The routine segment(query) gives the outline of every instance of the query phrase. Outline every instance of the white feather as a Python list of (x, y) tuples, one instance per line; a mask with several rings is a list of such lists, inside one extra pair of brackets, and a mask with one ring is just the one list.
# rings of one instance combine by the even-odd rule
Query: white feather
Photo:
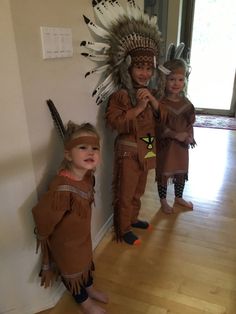
[(150, 19), (150, 23), (151, 25), (156, 26), (157, 24), (157, 19), (158, 21), (157, 16), (152, 16)]
[(101, 104), (103, 102), (116, 90), (117, 90), (117, 86), (114, 85), (116, 84), (111, 84), (111, 86), (109, 86), (109, 88), (97, 97), (96, 101), (97, 105)]
[(113, 88), (115, 88), (115, 84), (113, 80), (104, 88), (99, 90), (97, 94), (97, 97), (100, 98), (102, 97)]
[(112, 82), (113, 78), (112, 79), (112, 74), (113, 73), (109, 74), (103, 82), (96, 87), (92, 94), (92, 96), (97, 95), (95, 94), (99, 93), (99, 91), (105, 87)]
[(80, 46), (84, 46), (85, 48), (100, 52), (103, 52), (105, 54), (110, 47), (110, 45), (105, 43), (99, 42), (82, 41), (80, 45)]
[(103, 38), (104, 37), (109, 36), (109, 32), (104, 29), (101, 27), (97, 25), (84, 15), (83, 15), (85, 22), (90, 30), (99, 36)]
[(133, 0), (127, 0), (128, 5), (131, 7), (137, 7), (137, 5), (135, 1)]
[(113, 87), (108, 91), (107, 90), (106, 94), (101, 97), (98, 97), (96, 100), (96, 104), (99, 105), (105, 101), (106, 101), (106, 100), (111, 94), (117, 90), (117, 89), (115, 86)]
[(185, 46), (185, 45), (182, 41), (177, 47), (175, 51), (175, 55), (173, 56), (177, 59), (179, 59), (180, 58)]
[(172, 51), (175, 47), (176, 46), (172, 43), (170, 43), (167, 49), (165, 60), (168, 61), (170, 60), (170, 57), (172, 53)]
[(168, 75), (172, 72), (171, 71), (162, 65), (160, 65), (159, 64), (158, 69), (166, 75)]
[(108, 12), (107, 11), (107, 7), (103, 5), (101, 4), (103, 3), (98, 4), (98, 3), (93, 6), (95, 16), (97, 17), (100, 22), (105, 28), (109, 28), (110, 23), (112, 22), (112, 18), (110, 13)]
[(85, 78), (86, 77), (94, 73), (98, 73), (105, 72), (109, 67), (109, 65), (107, 64), (105, 65), (101, 65), (103, 66), (96, 67), (92, 69), (85, 74)]
[(107, 61), (109, 57), (108, 55), (96, 55), (96, 54), (94, 55), (86, 53), (82, 53), (80, 54), (87, 58), (93, 61), (101, 62), (103, 61)]
[(137, 6), (135, 2), (131, 0), (132, 1), (128, 0), (127, 9), (127, 14), (130, 19), (134, 18), (135, 19), (137, 20), (138, 19), (142, 16), (144, 15), (140, 8)]
[(116, 15), (116, 17), (119, 15), (125, 15), (126, 13), (124, 9), (120, 4), (118, 0), (106, 0), (107, 6), (109, 9), (113, 11)]
[(96, 13), (99, 12), (104, 16), (103, 19), (108, 22), (107, 23), (108, 25), (116, 20), (118, 15), (119, 15), (119, 12), (115, 10), (114, 6), (109, 2), (111, 1), (100, 1), (96, 6)]
[(142, 15), (142, 18), (145, 24), (146, 23), (152, 25), (151, 22), (151, 21), (150, 17), (146, 14), (143, 14), (141, 11), (140, 15), (141, 13), (140, 19)]

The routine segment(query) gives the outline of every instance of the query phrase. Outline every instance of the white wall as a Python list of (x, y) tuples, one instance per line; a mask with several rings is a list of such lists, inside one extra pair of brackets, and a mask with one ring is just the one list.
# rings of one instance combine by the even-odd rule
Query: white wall
[[(0, 292), (0, 313), (25, 314), (31, 314), (54, 305), (63, 290), (62, 286), (57, 285), (51, 289), (43, 289), (39, 286), (38, 271), (39, 256), (35, 254), (35, 241), (33, 233), (34, 228), (31, 211), (38, 198), (46, 189), (60, 162), (62, 155), (62, 146), (55, 130), (45, 101), (49, 98), (53, 99), (65, 123), (70, 119), (78, 123), (88, 121), (97, 125), (103, 139), (103, 162), (97, 172), (96, 197), (96, 206), (93, 212), (92, 231), (94, 247), (99, 242), (111, 221), (111, 182), (113, 139), (110, 133), (104, 128), (103, 118), (104, 108), (98, 108), (91, 96), (91, 92), (97, 81), (96, 77), (84, 79), (84, 74), (93, 64), (80, 56), (80, 41), (86, 38), (92, 39), (82, 18), (82, 14), (93, 17), (92, 7), (87, 0), (42, 0), (38, 1), (26, 0), (0, 0), (0, 17), (1, 41), (0, 64), (1, 73), (0, 78), (1, 94), (0, 92), (1, 118), (0, 128), (1, 148), (0, 165), (1, 169), (0, 186), (1, 209), (0, 214), (0, 269), (1, 273)], [(40, 26), (68, 27), (72, 29), (73, 38), (74, 56), (70, 58), (47, 60), (42, 59), (41, 49)]]
[[(94, 64), (80, 55), (80, 41), (92, 38), (83, 20), (82, 13), (93, 19), (92, 1), (84, 0), (0, 0), (0, 67), (1, 71), (0, 80), (1, 91), (0, 96), (1, 113), (0, 134), (1, 145), (0, 166), (0, 197), (1, 201), (0, 222), (0, 270), (1, 274), (0, 291), (0, 313), (25, 314), (31, 314), (53, 306), (60, 297), (65, 288), (58, 283), (51, 289), (41, 289), (38, 276), (39, 264), (39, 256), (35, 254), (35, 240), (33, 232), (34, 227), (31, 210), (55, 173), (62, 157), (62, 145), (55, 130), (46, 102), (48, 98), (52, 99), (57, 107), (65, 123), (70, 119), (78, 123), (88, 121), (96, 124), (102, 138), (102, 163), (97, 172), (96, 179), (96, 205), (93, 211), (92, 228), (93, 248), (97, 245), (111, 223), (112, 214), (111, 199), (112, 162), (113, 158), (113, 135), (105, 128), (104, 119), (104, 107), (97, 107), (91, 95), (92, 90), (96, 86), (98, 77), (90, 77), (85, 80), (84, 75)], [(40, 26), (67, 27), (72, 29), (74, 56), (70, 58), (43, 60), (41, 49)], [(143, 0), (138, 0), (139, 5), (143, 7)]]
[(1, 106), (1, 121), (0, 125), (1, 149), (0, 163), (1, 167), (0, 188), (1, 207), (0, 216), (0, 253), (1, 257), (0, 262), (1, 277), (0, 290), (0, 313), (10, 312), (15, 313), (32, 313), (33, 305), (38, 303), (38, 298), (45, 299), (45, 303), (52, 304), (55, 294), (55, 290), (47, 293), (38, 287), (36, 281), (36, 272), (35, 267), (37, 263), (37, 258), (34, 253), (35, 249), (35, 241), (32, 235), (33, 225), (30, 210), (33, 204), (36, 200), (36, 185), (34, 173), (25, 111), (15, 43), (14, 40), (14, 34), (10, 11), (9, 1), (0, 1), (0, 18), (1, 40), (1, 55), (0, 62), (1, 74), (0, 78), (1, 92), (0, 100)]

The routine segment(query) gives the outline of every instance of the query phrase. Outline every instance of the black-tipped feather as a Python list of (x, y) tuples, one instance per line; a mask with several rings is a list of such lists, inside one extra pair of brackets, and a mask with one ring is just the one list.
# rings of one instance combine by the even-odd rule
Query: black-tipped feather
[(53, 120), (59, 134), (59, 135), (63, 140), (66, 132), (64, 125), (60, 116), (54, 104), (51, 99), (49, 99), (46, 101), (51, 114)]

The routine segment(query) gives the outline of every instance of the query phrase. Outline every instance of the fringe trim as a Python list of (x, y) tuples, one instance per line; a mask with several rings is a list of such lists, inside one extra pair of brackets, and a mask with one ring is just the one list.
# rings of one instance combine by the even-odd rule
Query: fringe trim
[(93, 190), (92, 190), (88, 192), (87, 193), (74, 187), (75, 186), (65, 185), (61, 185), (55, 190), (60, 192), (64, 191), (65, 192), (69, 192), (77, 194), (82, 198), (87, 199), (85, 200), (90, 200), (92, 198)]
[(166, 175), (156, 175), (156, 177), (155, 179), (159, 185), (161, 185), (165, 186), (177, 183), (183, 184), (184, 183), (187, 181), (188, 181), (188, 173), (184, 173), (180, 174), (173, 174), (168, 176)]
[[(120, 227), (120, 205), (119, 201), (120, 187), (122, 177), (121, 176), (121, 170), (122, 160), (125, 158), (129, 158), (133, 157), (133, 155), (130, 151), (129, 153), (123, 152), (123, 156), (118, 151), (115, 159), (113, 173), (114, 173), (113, 178), (112, 188), (113, 190), (113, 201), (112, 203), (114, 212), (113, 219), (113, 223), (115, 236), (114, 239), (118, 242), (122, 242), (122, 233)], [(127, 154), (131, 153), (130, 154), (130, 155)]]
[(69, 275), (61, 274), (62, 280), (69, 291), (73, 294), (79, 294), (82, 287), (84, 287), (88, 281), (89, 278), (92, 277), (92, 273), (95, 269), (94, 264), (92, 261), (88, 268), (83, 271), (79, 273)]
[(43, 286), (46, 288), (53, 285), (54, 282), (57, 281), (59, 274), (59, 272), (54, 262), (50, 264), (42, 264), (41, 271), (40, 269), (39, 277), (41, 277), (41, 286)]
[(50, 247), (49, 241), (47, 237), (40, 236), (39, 234), (36, 234), (37, 238), (36, 247), (36, 252), (37, 254), (40, 246), (41, 252), (43, 255), (47, 255), (48, 257), (49, 253)]
[(84, 218), (87, 217), (88, 213), (90, 213), (90, 206), (94, 199), (93, 198), (93, 193), (91, 193), (91, 197), (89, 200), (81, 197), (77, 194), (71, 192), (65, 191), (55, 191), (54, 194), (53, 201), (53, 205), (52, 205), (55, 210), (59, 210), (66, 209), (69, 211), (75, 211), (77, 212), (79, 216)]
[(115, 233), (114, 238), (117, 242), (122, 242), (123, 240), (123, 235), (121, 231), (120, 224), (121, 226), (120, 200), (120, 196), (122, 177), (122, 171), (121, 171), (123, 164), (123, 160), (129, 158), (127, 159), (132, 159), (137, 161), (138, 163), (138, 157), (136, 152), (123, 152), (119, 151), (114, 155), (116, 155), (114, 164), (113, 175), (113, 181), (112, 185), (113, 195), (113, 201), (112, 203), (114, 212), (113, 219), (114, 235)]
[(75, 195), (71, 194), (71, 200), (70, 198), (71, 205), (71, 209), (72, 211), (76, 211), (77, 215), (81, 217), (82, 218), (86, 218), (91, 211), (91, 207), (90, 203), (92, 200), (89, 202), (86, 200), (81, 198), (77, 198)]
[(86, 269), (81, 272), (69, 275), (59, 273), (58, 269), (50, 256), (49, 243), (48, 239), (42, 240), (37, 239), (37, 253), (39, 247), (41, 248), (42, 256), (43, 257), (41, 269), (39, 275), (41, 278), (41, 286), (47, 287), (52, 285), (54, 281), (57, 280), (59, 275), (69, 291), (73, 294), (79, 294), (81, 287), (84, 287), (88, 281), (88, 277), (92, 277), (92, 272), (95, 268), (93, 261), (90, 264)]
[(64, 192), (55, 191), (54, 193), (53, 191), (53, 195), (52, 208), (56, 210), (55, 211), (65, 210), (66, 211), (70, 210), (70, 201), (71, 203), (70, 196), (71, 192), (62, 191)]

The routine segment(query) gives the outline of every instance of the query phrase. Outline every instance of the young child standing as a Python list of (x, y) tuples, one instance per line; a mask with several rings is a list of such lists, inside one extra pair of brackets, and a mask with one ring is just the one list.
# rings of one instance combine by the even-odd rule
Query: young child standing
[(51, 182), (49, 189), (32, 210), (36, 227), (37, 243), (37, 247), (41, 247), (42, 258), (41, 275), (41, 285), (46, 288), (52, 284), (55, 275), (60, 275), (63, 282), (66, 287), (71, 293), (76, 302), (80, 304), (83, 312), (87, 314), (102, 314), (106, 311), (96, 304), (92, 299), (106, 303), (108, 300), (106, 295), (94, 288), (92, 272), (94, 268), (92, 253), (91, 230), (90, 231), (91, 215), (91, 206), (94, 200), (94, 171), (100, 160), (100, 151), (99, 136), (96, 130), (91, 124), (87, 123), (79, 125), (69, 122), (66, 131), (64, 139), (64, 159), (59, 172)]
[[(106, 1), (94, 1), (93, 6), (96, 19), (102, 25), (97, 25), (84, 15), (84, 20), (90, 30), (96, 35), (93, 42), (82, 41), (80, 45), (88, 51), (81, 54), (92, 61), (97, 61), (97, 66), (86, 73), (86, 77), (93, 73), (102, 73), (99, 82), (92, 95), (96, 95), (96, 103), (106, 105), (106, 119), (107, 125), (118, 133), (115, 142), (114, 153), (113, 188), (114, 230), (117, 241), (123, 241), (130, 245), (141, 243), (139, 237), (134, 233), (132, 228), (148, 229), (150, 224), (146, 221), (141, 221), (138, 217), (141, 205), (141, 197), (145, 190), (148, 170), (156, 168), (156, 129), (155, 116), (158, 106), (158, 96), (159, 86), (162, 82), (159, 70), (164, 70), (158, 64), (161, 53), (162, 40), (158, 25), (156, 16), (150, 16), (144, 13), (135, 0), (126, 1), (126, 9), (122, 8), (119, 1)], [(156, 92), (150, 89), (151, 82), (157, 87)], [(157, 79), (157, 84), (153, 82)]]
[[(117, 91), (110, 98), (106, 115), (107, 123), (110, 127), (118, 132), (115, 142), (115, 151), (113, 181), (113, 190), (114, 194), (113, 198), (114, 214), (114, 227), (117, 241), (123, 241), (131, 245), (136, 245), (140, 243), (140, 239), (133, 233), (132, 228), (148, 229), (150, 227), (149, 223), (138, 219), (141, 203), (140, 197), (144, 194), (146, 185), (148, 170), (156, 167), (156, 156), (155, 152), (156, 132), (156, 128), (155, 113), (158, 108), (158, 102), (154, 94), (148, 87), (149, 82), (154, 73), (154, 50), (140, 47), (130, 52), (131, 63), (128, 70), (131, 80), (131, 84), (124, 84), (124, 88)], [(133, 86), (129, 90), (128, 86)]]
[(186, 77), (188, 74), (188, 67), (185, 61), (181, 59), (173, 59), (164, 63), (164, 67), (170, 71), (166, 78), (165, 95), (160, 104), (160, 123), (161, 129), (158, 147), (157, 162), (157, 167), (156, 171), (157, 175), (158, 191), (163, 212), (169, 214), (173, 212), (173, 207), (169, 205), (166, 199), (167, 191), (167, 184), (169, 180), (172, 180), (174, 184), (175, 198), (175, 203), (193, 210), (193, 204), (183, 198), (183, 193), (185, 182), (188, 178), (189, 152), (188, 153), (189, 146), (195, 146), (195, 141), (193, 135), (193, 124), (195, 120), (195, 110), (192, 104), (184, 94), (184, 90), (186, 81)]

